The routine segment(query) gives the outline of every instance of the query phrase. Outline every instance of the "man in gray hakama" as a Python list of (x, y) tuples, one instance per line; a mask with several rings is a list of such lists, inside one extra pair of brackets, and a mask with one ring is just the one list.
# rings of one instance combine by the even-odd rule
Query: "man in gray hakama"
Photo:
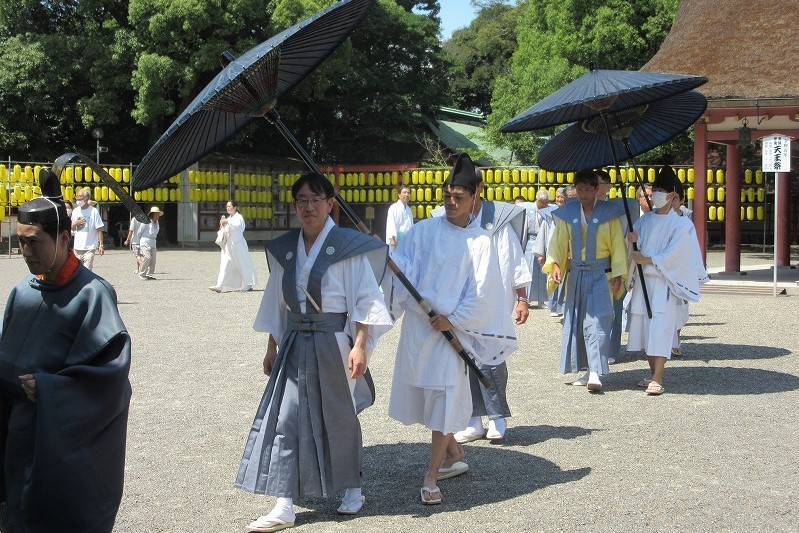
[(549, 193), (544, 189), (537, 191), (534, 203), (519, 204), (525, 207), (528, 221), (528, 235), (525, 250), (525, 256), (531, 272), (531, 282), (527, 294), (531, 307), (545, 308), (547, 300), (546, 283), (547, 275), (542, 271), (543, 255), (536, 252), (536, 241), (539, 233), (545, 233), (545, 229), (550, 221), (547, 208), (549, 204)]
[(553, 282), (558, 284), (563, 281), (561, 273), (568, 268), (569, 272), (565, 303), (564, 325), (562, 334), (561, 373), (572, 373), (589, 370), (573, 384), (586, 386), (593, 392), (601, 389), (599, 375), (608, 373), (608, 343), (613, 321), (613, 297), (618, 295), (622, 289), (622, 279), (626, 277), (628, 264), (625, 242), (619, 220), (624, 205), (596, 200), (597, 178), (593, 171), (581, 171), (574, 176), (579, 202), (570, 202), (553, 212), (557, 220), (544, 269), (551, 274)]
[[(336, 491), (347, 490), (338, 513), (353, 514), (360, 510), (364, 499), (361, 494), (361, 430), (356, 414), (374, 402), (374, 388), (364, 360), (357, 369), (351, 356), (357, 349), (364, 353), (373, 349), (375, 338), (390, 328), (391, 320), (382, 300), (377, 283), (382, 276), (387, 257), (387, 247), (374, 238), (336, 226), (328, 217), (334, 191), (325, 177), (307, 173), (294, 184), (293, 196), (303, 229), (291, 231), (266, 245), (267, 257), (271, 272), (255, 327), (271, 334), (264, 369), (270, 377), (256, 414), (240, 465), (236, 486), (250, 492), (275, 496), (279, 499), (273, 511), (250, 524), (249, 531), (274, 531), (294, 525), (293, 499), (308, 497), (332, 497)], [(348, 352), (351, 373), (346, 373)]]

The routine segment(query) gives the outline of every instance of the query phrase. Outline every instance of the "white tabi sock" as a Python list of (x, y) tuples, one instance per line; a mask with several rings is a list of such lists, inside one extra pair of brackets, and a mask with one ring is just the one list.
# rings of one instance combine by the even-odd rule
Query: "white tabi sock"
[(482, 417), (472, 417), (469, 422), (469, 427), (479, 430), (482, 430), (483, 427), (482, 422)]
[(350, 488), (346, 489), (345, 493), (342, 499), (342, 503), (350, 507), (353, 507), (361, 502), (362, 490), (359, 486), (358, 488)]
[(293, 522), (295, 519), (295, 514), (293, 510), (293, 498), (277, 497), (275, 505), (267, 516), (270, 518), (277, 518), (285, 522)]

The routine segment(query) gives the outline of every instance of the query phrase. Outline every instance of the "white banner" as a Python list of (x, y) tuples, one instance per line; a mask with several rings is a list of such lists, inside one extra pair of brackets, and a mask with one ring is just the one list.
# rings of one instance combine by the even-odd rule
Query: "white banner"
[(791, 170), (790, 165), (791, 156), (790, 145), (790, 137), (782, 135), (777, 134), (762, 138), (762, 172), (788, 172)]

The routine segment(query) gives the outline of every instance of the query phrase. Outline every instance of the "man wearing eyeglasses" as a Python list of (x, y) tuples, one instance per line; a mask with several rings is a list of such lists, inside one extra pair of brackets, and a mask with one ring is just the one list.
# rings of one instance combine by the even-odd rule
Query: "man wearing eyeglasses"
[(253, 329), (269, 334), (263, 369), (269, 380), (254, 421), (240, 465), (236, 486), (246, 491), (277, 497), (273, 510), (249, 524), (248, 531), (274, 531), (294, 526), (294, 498), (330, 497), (339, 491), (345, 491), (338, 514), (354, 514), (360, 511), (365, 499), (362, 494), (360, 477), (362, 445), (357, 413), (374, 403), (374, 388), (368, 370), (368, 358), (378, 337), (390, 329), (392, 320), (385, 306), (378, 284), (386, 265), (387, 247), (377, 239), (335, 225), (329, 215), (333, 206), (334, 188), (323, 175), (309, 173), (300, 177), (292, 187), (293, 207), (301, 226), (266, 244), (266, 251), (270, 274)]

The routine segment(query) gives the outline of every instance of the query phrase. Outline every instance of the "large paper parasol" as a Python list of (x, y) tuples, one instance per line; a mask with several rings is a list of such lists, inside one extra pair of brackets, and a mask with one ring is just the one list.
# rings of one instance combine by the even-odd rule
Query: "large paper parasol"
[[(617, 71), (596, 69), (592, 62), (589, 72), (558, 90), (504, 124), (499, 130), (504, 133), (527, 131), (546, 128), (568, 123), (594, 119), (600, 121), (607, 138), (612, 160), (618, 171), (619, 159), (613, 139), (614, 132), (620, 132), (621, 128), (613, 128), (614, 117), (619, 117), (620, 124), (629, 116), (626, 111), (660, 101), (689, 91), (707, 82), (706, 77), (634, 71)], [(642, 267), (638, 264), (638, 270), (648, 315), (652, 317), (651, 307), (643, 277)], [(628, 227), (632, 231), (632, 216), (627, 202), (623, 201)], [(633, 249), (637, 251), (639, 247), (633, 242)], [(639, 175), (635, 172), (636, 181)]]
[(146, 189), (164, 181), (222, 145), (255, 118), (265, 116), (275, 104), (277, 99), (290, 91), (331, 54), (349, 35), (368, 13), (375, 0), (343, 0), (289, 28), (248, 51), (238, 58), (228, 57), (232, 61), (202, 90), (147, 153), (133, 175), (132, 184), (135, 190)]
[(592, 168), (598, 168), (614, 164), (614, 152), (624, 159), (631, 159), (668, 141), (694, 124), (707, 108), (707, 99), (697, 91), (689, 91), (673, 97), (611, 114), (606, 122), (601, 116), (585, 119), (568, 127), (551, 138), (539, 149), (537, 162), (540, 167), (557, 172), (566, 172)]
[(499, 130), (504, 133), (531, 131), (579, 121), (652, 103), (693, 89), (707, 82), (706, 77), (658, 73), (595, 69), (593, 63), (589, 72), (558, 90), (507, 122)]
[[(342, 0), (333, 6), (303, 21), (236, 58), (229, 51), (223, 54), (224, 69), (193, 101), (149, 151), (137, 169), (132, 180), (134, 189), (141, 190), (162, 182), (222, 144), (255, 117), (263, 117), (275, 126), (312, 171), (322, 174), (318, 166), (282, 121), (274, 107), (278, 98), (293, 88), (341, 44), (368, 12), (375, 0)], [(490, 382), (480, 370), (475, 361), (450, 331), (441, 331), (458, 355), (487, 389), (491, 387)], [(428, 316), (433, 317), (437, 314), (410, 282), (393, 260), (389, 259), (387, 265)], [(351, 206), (337, 192), (335, 198), (342, 210), (362, 232), (369, 234), (369, 230)]]

